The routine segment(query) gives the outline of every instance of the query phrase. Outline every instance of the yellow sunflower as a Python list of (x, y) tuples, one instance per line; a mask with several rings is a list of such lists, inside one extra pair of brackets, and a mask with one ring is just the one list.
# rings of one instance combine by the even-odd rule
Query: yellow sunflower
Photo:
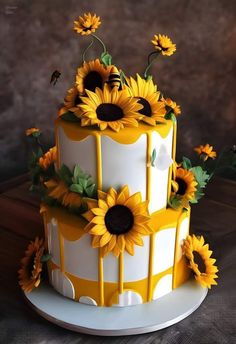
[(60, 116), (69, 111), (74, 113), (75, 114), (79, 117), (80, 113), (80, 111), (77, 105), (81, 103), (81, 99), (80, 99), (78, 90), (76, 86), (74, 86), (67, 91), (67, 94), (64, 100), (64, 105), (59, 111), (58, 115)]
[(95, 32), (96, 30), (100, 25), (101, 24), (100, 17), (95, 14), (87, 13), (86, 15), (86, 12), (83, 16), (79, 16), (78, 20), (74, 21), (74, 30), (78, 33), (82, 35), (89, 35)]
[(150, 217), (148, 211), (148, 201), (142, 202), (141, 193), (138, 192), (130, 196), (128, 186), (123, 186), (118, 194), (115, 189), (111, 188), (107, 193), (98, 190), (98, 203), (88, 203), (89, 209), (83, 216), (90, 222), (84, 229), (93, 236), (92, 243), (92, 247), (95, 248), (99, 247), (102, 248), (102, 255), (104, 256), (112, 251), (117, 258), (125, 249), (130, 255), (134, 255), (134, 245), (142, 246), (143, 244), (142, 236), (152, 233), (152, 229), (149, 225)]
[(177, 103), (173, 101), (169, 98), (164, 99), (163, 97), (162, 101), (163, 101), (165, 105), (166, 111), (168, 114), (171, 111), (173, 111), (176, 117), (177, 116), (181, 114), (181, 109), (179, 105), (177, 105)]
[(39, 239), (38, 237), (34, 240), (36, 241), (31, 241), (27, 248), (25, 252), (25, 256), (21, 261), (21, 267), (18, 272), (19, 278), (19, 284), (24, 291), (26, 292), (30, 292), (36, 287), (38, 287), (41, 281), (42, 264), (41, 259), (44, 252), (44, 243), (43, 239)]
[(143, 121), (150, 125), (156, 125), (156, 122), (160, 122), (164, 123), (165, 119), (164, 117), (166, 113), (165, 106), (162, 101), (158, 101), (161, 93), (157, 91), (157, 87), (152, 80), (146, 80), (141, 78), (139, 74), (137, 74), (137, 81), (131, 77), (126, 79), (128, 85), (127, 89), (131, 96), (138, 99), (138, 103), (144, 107), (138, 112), (143, 115), (142, 120)]
[(87, 62), (84, 62), (82, 66), (83, 67), (78, 68), (76, 78), (76, 86), (80, 94), (85, 94), (85, 90), (93, 91), (94, 92), (97, 86), (98, 87), (102, 90), (104, 83), (108, 80), (112, 66), (108, 66), (106, 67), (101, 63), (99, 59), (98, 59)]
[(57, 150), (55, 145), (54, 147), (50, 148), (49, 151), (44, 154), (39, 160), (39, 164), (42, 169), (47, 170), (51, 164), (52, 164), (56, 161), (57, 157)]
[(81, 126), (96, 125), (102, 130), (106, 129), (108, 127), (117, 132), (125, 126), (134, 127), (138, 127), (138, 120), (142, 118), (139, 112), (142, 108), (142, 104), (138, 104), (137, 100), (129, 96), (126, 90), (119, 91), (114, 87), (111, 91), (108, 85), (105, 85), (103, 90), (96, 88), (95, 94), (94, 92), (87, 91), (87, 97), (81, 97), (83, 103), (79, 105), (81, 112)]
[(209, 244), (204, 244), (204, 240), (203, 236), (197, 237), (194, 235), (189, 235), (184, 242), (183, 249), (185, 255), (189, 261), (189, 266), (192, 270), (197, 281), (199, 283), (204, 287), (211, 288), (212, 285), (217, 285), (217, 282), (214, 280), (219, 277), (215, 274), (219, 271), (218, 270), (217, 266), (214, 265), (217, 260), (210, 258), (213, 252), (209, 250)]
[(165, 35), (157, 34), (158, 35), (154, 35), (154, 37), (152, 41), (151, 41), (158, 52), (159, 51), (162, 55), (171, 56), (176, 50), (176, 44), (173, 44), (173, 43), (169, 37)]
[(39, 136), (40, 134), (40, 129), (36, 128), (30, 128), (25, 131), (26, 136)]
[(215, 151), (213, 150), (213, 146), (211, 146), (208, 144), (204, 145), (201, 145), (197, 147), (194, 149), (199, 156), (205, 161), (209, 158), (215, 159), (217, 155)]
[(182, 201), (182, 205), (186, 205), (183, 203), (187, 203), (190, 201), (194, 199), (196, 190), (197, 183), (194, 177), (194, 175), (191, 171), (181, 168), (174, 168), (174, 179), (172, 182), (172, 187), (175, 194), (181, 197)]
[(48, 196), (56, 200), (60, 203), (66, 207), (80, 207), (82, 203), (82, 198), (79, 193), (71, 192), (69, 189), (62, 180), (59, 181), (55, 179), (50, 179), (50, 180), (44, 183), (48, 190)]

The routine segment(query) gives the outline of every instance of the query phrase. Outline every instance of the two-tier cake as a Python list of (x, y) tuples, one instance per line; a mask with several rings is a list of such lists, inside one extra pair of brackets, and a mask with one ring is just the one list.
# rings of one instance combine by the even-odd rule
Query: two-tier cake
[[(96, 306), (127, 306), (140, 304), (159, 299), (184, 283), (193, 275), (200, 284), (206, 287), (216, 284), (217, 270), (208, 247), (203, 238), (189, 234), (190, 212), (190, 203), (196, 203), (201, 197), (209, 176), (203, 165), (195, 166), (185, 157), (181, 163), (176, 163), (176, 139), (177, 123), (176, 118), (181, 112), (178, 105), (159, 91), (150, 73), (150, 68), (158, 55), (171, 56), (177, 48), (168, 37), (160, 34), (155, 35), (152, 41), (155, 50), (148, 55), (148, 64), (142, 76), (129, 77), (113, 63), (111, 57), (101, 39), (94, 33), (100, 24), (100, 18), (95, 15), (86, 14), (74, 22), (74, 29), (77, 33), (93, 38), (82, 57), (83, 62), (76, 72), (75, 84), (68, 91), (55, 123), (55, 138), (56, 146), (46, 153), (43, 152), (39, 129), (31, 128), (27, 132), (39, 145), (39, 150), (35, 153), (31, 163), (32, 187), (40, 190), (42, 197), (41, 213), (44, 219), (45, 235), (45, 245), (38, 239), (30, 244), (19, 273), (21, 286), (27, 293), (41, 282), (43, 264), (47, 261), (49, 280), (52, 286), (61, 294), (78, 302)], [(197, 147), (197, 152), (202, 162), (215, 158), (216, 154), (210, 145)], [(100, 58), (88, 61), (86, 55), (96, 39), (102, 45), (103, 51)], [(60, 74), (57, 70), (51, 78), (55, 84)], [(26, 266), (32, 262), (32, 256), (34, 264), (26, 272)]]

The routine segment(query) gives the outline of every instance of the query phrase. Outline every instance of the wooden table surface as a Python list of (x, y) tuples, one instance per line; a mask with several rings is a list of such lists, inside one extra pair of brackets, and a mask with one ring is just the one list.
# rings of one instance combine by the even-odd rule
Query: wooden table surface
[(66, 343), (153, 343), (183, 344), (181, 343), (213, 344), (236, 343), (236, 183), (229, 180), (217, 178), (208, 186), (206, 197), (193, 207), (191, 221), (191, 231), (198, 234), (203, 234), (213, 250), (220, 271), (218, 281), (219, 285), (210, 290), (206, 299), (197, 311), (179, 323), (161, 331), (138, 336), (116, 337), (96, 337), (72, 332), (59, 327), (45, 320), (31, 310), (24, 300), (20, 289), (17, 283), (17, 271), (19, 267), (19, 262), (30, 239), (43, 235), (43, 227), (42, 220), (39, 214), (39, 199), (28, 191), (29, 184), (25, 175), (14, 180), (0, 185), (0, 257), (1, 261), (0, 268), (0, 343), (8, 344), (13, 343), (51, 343), (55, 344)]

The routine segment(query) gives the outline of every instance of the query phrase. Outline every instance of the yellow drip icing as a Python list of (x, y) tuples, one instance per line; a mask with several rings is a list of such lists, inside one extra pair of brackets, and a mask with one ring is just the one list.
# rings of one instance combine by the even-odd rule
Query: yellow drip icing
[(147, 125), (143, 123), (139, 123), (139, 126), (134, 128), (130, 127), (126, 127), (117, 133), (110, 129), (107, 129), (102, 131), (96, 128), (92, 127), (81, 127), (79, 123), (75, 123), (67, 122), (57, 117), (55, 124), (57, 129), (60, 125), (63, 128), (64, 132), (68, 138), (74, 141), (80, 141), (86, 138), (90, 135), (94, 136), (98, 135), (99, 136), (107, 136), (119, 143), (126, 144), (131, 144), (137, 141), (142, 134), (156, 132), (164, 139), (168, 134), (173, 125), (171, 120), (167, 120), (165, 124), (159, 124), (154, 127)]
[(124, 275), (124, 257), (123, 252), (121, 252), (119, 258), (119, 293), (122, 294), (123, 292), (123, 285), (124, 281), (123, 283)]
[(182, 222), (186, 217), (190, 217), (190, 207), (187, 212), (183, 212), (179, 217), (177, 224), (176, 233), (175, 247), (174, 258), (173, 272), (172, 289), (174, 289), (178, 286), (186, 281), (189, 277), (189, 270), (187, 266), (187, 263), (184, 257), (180, 257), (182, 258), (178, 262), (179, 250), (182, 250), (179, 244), (180, 227)]
[[(151, 142), (151, 133), (147, 133), (147, 162), (146, 181), (146, 198), (149, 202), (150, 201), (151, 195), (151, 168), (150, 164), (152, 151)], [(148, 295), (147, 299), (150, 300), (152, 295), (152, 283), (153, 269), (153, 265), (154, 245), (154, 240), (153, 233), (150, 237), (149, 256), (149, 264), (148, 283), (148, 287), (147, 291)]]
[(61, 272), (65, 272), (64, 256), (64, 239), (61, 233), (60, 229), (60, 225), (58, 225), (59, 229), (58, 233), (59, 237), (59, 241), (60, 253), (60, 268)]
[(98, 261), (98, 274), (99, 292), (99, 305), (102, 306), (104, 305), (104, 281), (103, 264), (103, 260), (101, 250), (100, 248), (99, 251), (98, 256), (99, 254)]
[(173, 135), (172, 150), (172, 158), (174, 162), (176, 158), (176, 147), (177, 131), (177, 122), (175, 121), (173, 125)]
[(98, 190), (102, 190), (102, 160), (101, 143), (101, 136), (97, 134), (96, 135), (96, 152), (97, 170), (97, 182)]

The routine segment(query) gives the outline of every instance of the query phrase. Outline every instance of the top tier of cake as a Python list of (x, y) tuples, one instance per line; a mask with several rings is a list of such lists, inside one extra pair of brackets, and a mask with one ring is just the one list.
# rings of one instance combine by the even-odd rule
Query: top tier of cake
[(124, 185), (128, 185), (131, 193), (141, 192), (143, 200), (149, 200), (149, 212), (151, 213), (166, 208), (171, 189), (171, 181), (172, 163), (175, 159), (176, 141), (176, 123), (168, 119), (165, 124), (160, 124), (154, 127), (140, 123), (138, 128), (125, 128), (118, 133), (108, 129), (101, 131), (97, 129), (89, 127), (81, 127), (79, 123), (73, 123), (64, 121), (58, 117), (55, 128), (57, 151), (57, 166), (58, 168), (64, 164), (73, 169), (77, 164), (86, 172), (91, 175), (99, 190), (107, 191), (111, 187), (118, 189)]

